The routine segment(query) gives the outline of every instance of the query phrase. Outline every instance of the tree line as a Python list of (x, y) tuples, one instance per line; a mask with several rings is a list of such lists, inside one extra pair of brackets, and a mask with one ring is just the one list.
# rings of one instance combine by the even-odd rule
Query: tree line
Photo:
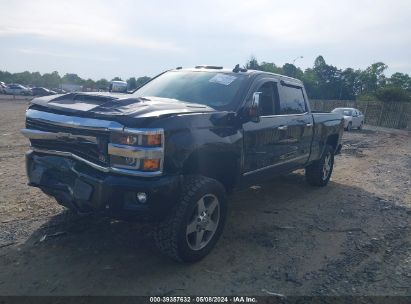
[[(90, 78), (84, 79), (73, 73), (68, 73), (61, 77), (57, 71), (42, 74), (38, 72), (32, 72), (26, 71), (18, 73), (12, 73), (5, 71), (0, 71), (0, 80), (8, 84), (11, 83), (16, 83), (26, 85), (42, 87), (46, 87), (51, 89), (58, 88), (63, 84), (74, 84), (83, 86), (83, 90), (107, 90), (109, 86), (109, 82), (117, 80), (123, 81), (120, 77), (115, 77), (110, 80), (103, 78), (96, 81)], [(126, 80), (129, 90), (133, 90), (145, 84), (151, 78), (146, 76), (140, 77), (132, 77)]]
[(314, 99), (357, 100), (378, 100), (387, 102), (394, 101), (411, 101), (411, 77), (407, 74), (397, 72), (388, 77), (384, 73), (389, 66), (381, 62), (377, 62), (372, 64), (364, 70), (351, 68), (339, 69), (337, 67), (327, 64), (323, 56), (319, 56), (315, 59), (313, 67), (303, 70), (290, 63), (286, 63), (282, 66), (278, 66), (274, 63), (270, 62), (263, 62), (259, 63), (256, 58), (252, 56), (245, 64), (245, 68), (265, 71), (284, 75), (300, 79), (304, 84), (309, 98)]
[[(325, 60), (321, 55), (315, 59), (313, 67), (303, 70), (290, 63), (286, 63), (282, 66), (278, 66), (272, 62), (264, 62), (259, 63), (255, 57), (251, 57), (245, 64), (245, 68), (265, 71), (285, 75), (303, 80), (308, 96), (313, 99), (359, 100), (404, 101), (411, 101), (411, 77), (407, 74), (397, 72), (388, 77), (384, 73), (389, 66), (381, 62), (377, 62), (372, 64), (364, 70), (350, 68), (340, 69), (332, 65), (327, 64)], [(92, 79), (84, 79), (76, 74), (68, 73), (61, 77), (57, 71), (50, 73), (41, 74), (38, 72), (30, 72), (12, 73), (5, 71), (0, 71), (0, 81), (7, 83), (17, 83), (25, 85), (42, 86), (53, 89), (58, 88), (63, 84), (75, 84), (83, 86), (83, 90), (107, 90), (109, 84), (109, 80), (103, 78), (96, 81)], [(151, 77), (144, 76), (142, 77), (132, 77), (126, 80), (129, 90), (134, 90), (147, 82)], [(119, 77), (115, 77), (110, 81), (117, 80), (123, 80)]]

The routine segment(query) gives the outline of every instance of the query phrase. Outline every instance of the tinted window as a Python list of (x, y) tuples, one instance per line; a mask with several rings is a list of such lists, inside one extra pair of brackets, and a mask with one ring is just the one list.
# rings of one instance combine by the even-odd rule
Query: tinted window
[(263, 84), (258, 88), (257, 92), (261, 92), (259, 101), (259, 105), (262, 117), (263, 116), (267, 116), (276, 114), (275, 113), (275, 102), (277, 98), (277, 87), (276, 83), (272, 82), (267, 82)]
[(307, 112), (304, 98), (303, 93), (301, 88), (292, 87), (290, 86), (282, 85), (280, 91), (280, 114), (299, 114)]
[(339, 108), (335, 109), (331, 112), (336, 113), (337, 113), (341, 115), (348, 116), (352, 116), (352, 110), (344, 109), (337, 109)]
[(225, 106), (233, 102), (246, 77), (245, 75), (230, 73), (199, 71), (171, 71), (163, 74), (149, 82), (132, 94), (142, 97), (148, 97), (153, 96), (158, 97), (175, 99), (186, 102), (197, 103), (207, 105), (213, 107)]

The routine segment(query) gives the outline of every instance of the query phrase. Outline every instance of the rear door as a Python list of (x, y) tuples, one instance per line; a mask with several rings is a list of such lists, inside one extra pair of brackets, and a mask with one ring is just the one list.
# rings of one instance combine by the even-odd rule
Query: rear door
[(358, 127), (360, 125), (360, 121), (361, 119), (359, 115), (359, 111), (355, 109), (353, 110), (352, 119), (353, 122), (352, 127), (354, 128)]
[(281, 161), (287, 163), (289, 167), (299, 167), (306, 163), (310, 155), (311, 143), (313, 136), (314, 124), (312, 115), (309, 111), (308, 102), (303, 87), (297, 84), (281, 81), (279, 84), (279, 113), (278, 118), (283, 121), (282, 124), (286, 126), (286, 136), (283, 141), (283, 144), (288, 146), (288, 153), (281, 155)]
[(359, 112), (359, 122), (361, 127), (361, 123), (362, 125), (364, 121), (364, 115), (361, 111), (357, 111)]

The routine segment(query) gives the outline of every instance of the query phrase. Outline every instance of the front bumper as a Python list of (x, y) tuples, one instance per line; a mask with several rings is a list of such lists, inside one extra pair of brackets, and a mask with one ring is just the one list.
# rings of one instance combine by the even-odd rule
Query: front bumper
[[(46, 194), (52, 196), (62, 205), (81, 212), (100, 212), (119, 217), (157, 219), (163, 218), (180, 196), (182, 177), (177, 175), (146, 178), (142, 178), (102, 172), (74, 159), (30, 151), (26, 155), (26, 167), (29, 185), (40, 188)], [(147, 201), (143, 204), (137, 200), (137, 195), (140, 191), (147, 194)]]

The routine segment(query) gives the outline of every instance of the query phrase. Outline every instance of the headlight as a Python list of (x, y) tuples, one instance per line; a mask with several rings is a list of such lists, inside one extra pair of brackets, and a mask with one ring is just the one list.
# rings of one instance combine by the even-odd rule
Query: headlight
[(120, 144), (133, 146), (152, 147), (161, 147), (162, 143), (162, 134), (152, 133), (154, 134), (137, 134), (139, 135), (120, 133), (112, 133), (111, 136), (110, 142)]
[(123, 169), (129, 169), (150, 172), (161, 172), (164, 158), (164, 129), (126, 129), (122, 132), (112, 132), (110, 138), (110, 142), (108, 145), (108, 153), (110, 156), (110, 163), (112, 167)]

